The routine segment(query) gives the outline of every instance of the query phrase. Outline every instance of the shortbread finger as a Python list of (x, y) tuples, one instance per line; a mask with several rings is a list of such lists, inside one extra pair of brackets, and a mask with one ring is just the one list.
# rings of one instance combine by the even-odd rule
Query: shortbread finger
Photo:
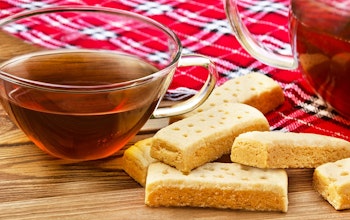
[(212, 93), (204, 103), (194, 110), (188, 113), (181, 115), (172, 117), (170, 122), (173, 122), (190, 116), (209, 109), (215, 106), (225, 103), (242, 103), (247, 104), (256, 108), (264, 114), (274, 109), (280, 105), (284, 102), (284, 96), (283, 91), (281, 87), (276, 81), (269, 77), (265, 75), (260, 73), (252, 72), (252, 73), (232, 79), (227, 81), (222, 85), (214, 89)]
[(235, 103), (221, 105), (176, 122), (160, 130), (154, 135), (151, 150), (151, 156), (165, 163), (175, 167), (184, 173), (188, 173), (193, 169), (206, 163), (217, 159), (223, 155), (230, 153), (233, 141), (240, 134), (249, 131), (257, 130), (266, 131), (270, 129), (268, 121), (260, 111), (248, 105)]
[(148, 138), (137, 142), (126, 150), (125, 151), (122, 159), (123, 163), (123, 168), (126, 173), (141, 185), (145, 187), (145, 183), (147, 174), (148, 166), (152, 163), (158, 161), (150, 156), (150, 151), (152, 142), (152, 138)]
[(313, 183), (316, 190), (337, 210), (350, 209), (350, 158), (346, 158), (348, 159), (343, 159), (335, 162), (327, 163), (320, 166), (315, 169), (313, 177)]
[(174, 168), (162, 163), (158, 162), (150, 165), (146, 183), (145, 204), (152, 207), (165, 206), (180, 206), (203, 207), (241, 209), (255, 211), (276, 211), (287, 212), (288, 206), (288, 198), (287, 193), (288, 183), (286, 171), (282, 169), (262, 169), (250, 167), (234, 163), (208, 163), (192, 171), (190, 174), (186, 175)]
[(248, 132), (238, 136), (233, 143), (231, 154), (231, 161), (261, 168), (314, 168), (326, 162), (331, 162), (348, 157), (350, 157), (350, 142), (342, 139), (318, 134), (305, 133), (279, 132)]

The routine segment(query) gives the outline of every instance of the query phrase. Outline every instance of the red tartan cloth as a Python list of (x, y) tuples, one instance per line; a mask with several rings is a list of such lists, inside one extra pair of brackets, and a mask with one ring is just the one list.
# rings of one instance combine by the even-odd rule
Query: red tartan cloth
[[(122, 9), (138, 13), (154, 19), (173, 30), (181, 40), (185, 52), (193, 52), (202, 54), (211, 58), (214, 62), (220, 75), (218, 84), (222, 84), (226, 80), (246, 74), (252, 71), (256, 71), (269, 76), (278, 81), (284, 90), (286, 100), (282, 106), (266, 115), (272, 130), (278, 130), (300, 132), (309, 132), (338, 137), (350, 141), (350, 120), (346, 120), (334, 111), (326, 107), (323, 101), (316, 96), (298, 70), (290, 71), (278, 69), (264, 65), (250, 56), (239, 44), (235, 38), (227, 22), (222, 1), (214, 0), (198, 0), (194, 1), (182, 0), (158, 0), (154, 1), (136, 0), (123, 0), (119, 1), (109, 0), (46, 0), (42, 1), (12, 0), (0, 1), (0, 19), (20, 11), (55, 5), (95, 5)], [(287, 25), (289, 0), (239, 0), (243, 16), (249, 30), (269, 47), (275, 50), (290, 51)], [(205, 80), (206, 75), (190, 69), (177, 70), (172, 84), (167, 95), (167, 99), (181, 99), (196, 91)], [(61, 42), (49, 39), (46, 46), (59, 47)], [(29, 33), (22, 33), (22, 37), (32, 40), (33, 36)]]

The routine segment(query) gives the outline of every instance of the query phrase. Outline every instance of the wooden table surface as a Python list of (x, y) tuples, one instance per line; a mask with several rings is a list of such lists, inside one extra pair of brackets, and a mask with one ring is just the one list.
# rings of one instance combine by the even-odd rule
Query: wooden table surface
[[(216, 219), (330, 219), (350, 219), (350, 211), (336, 211), (312, 189), (312, 169), (298, 169), (288, 170), (289, 178), (289, 209), (287, 213), (269, 212), (256, 212), (199, 208), (151, 208), (144, 205), (144, 189), (132, 179), (122, 170), (120, 161), (123, 151), (107, 159), (73, 164), (48, 156), (31, 143), (25, 136), (8, 118), (1, 107), (0, 112), (0, 219), (114, 219), (181, 219), (185, 218)], [(167, 121), (161, 120), (149, 123), (148, 128), (158, 125), (163, 126)], [(138, 140), (148, 137), (153, 134), (139, 134), (130, 144)]]

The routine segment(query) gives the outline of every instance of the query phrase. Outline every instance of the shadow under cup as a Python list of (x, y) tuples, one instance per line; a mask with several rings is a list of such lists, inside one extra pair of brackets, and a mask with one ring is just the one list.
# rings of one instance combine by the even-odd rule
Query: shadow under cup
[[(72, 160), (90, 160), (104, 158), (114, 153), (124, 146), (141, 128), (150, 117), (165, 93), (178, 63), (181, 52), (181, 45), (175, 35), (151, 20), (125, 12), (118, 13), (107, 11), (102, 12), (97, 10), (62, 10), (48, 9), (15, 18), (0, 25), (4, 31), (10, 31), (14, 25), (26, 25), (30, 30), (43, 31), (45, 27), (53, 24), (61, 30), (54, 34), (42, 32), (41, 36), (45, 36), (60, 42), (59, 48), (46, 48), (39, 44), (34, 46), (39, 52), (19, 54), (15, 57), (3, 63), (0, 67), (1, 75), (0, 88), (2, 105), (11, 118), (30, 138), (41, 149), (56, 157)], [(90, 30), (80, 28), (84, 24), (90, 24)], [(90, 34), (94, 28), (102, 33)], [(40, 42), (44, 44), (46, 39), (42, 37)]]

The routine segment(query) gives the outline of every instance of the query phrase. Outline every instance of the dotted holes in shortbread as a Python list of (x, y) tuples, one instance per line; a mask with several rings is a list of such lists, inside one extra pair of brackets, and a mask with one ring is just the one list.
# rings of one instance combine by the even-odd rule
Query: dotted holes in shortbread
[(226, 174), (233, 176), (235, 176), (235, 173), (233, 172), (226, 172)]
[(227, 175), (234, 176), (235, 176), (235, 173), (231, 171), (230, 170), (228, 167), (221, 167), (220, 170), (224, 171)]
[(243, 165), (242, 166), (241, 164), (240, 169), (244, 171), (249, 171), (250, 169), (250, 167)]
[(343, 171), (343, 173), (342, 171), (340, 175), (343, 176), (348, 176), (349, 174), (349, 172), (345, 171)]
[(191, 124), (186, 125), (191, 128), (192, 127), (195, 125), (191, 123)]
[(337, 167), (342, 168), (344, 166), (341, 164), (336, 164)]
[(214, 175), (215, 178), (224, 178), (224, 176), (220, 174), (218, 175)]
[(196, 111), (198, 113), (205, 111), (201, 108), (197, 108)]
[[(227, 117), (223, 116), (221, 118), (222, 121), (219, 121), (220, 126), (221, 125), (225, 124), (225, 120), (227, 120)], [(227, 114), (227, 112), (223, 113), (226, 114)], [(219, 111), (221, 112), (224, 110)]]
[(230, 169), (227, 167), (221, 167), (220, 170), (227, 171)]
[(215, 171), (215, 168), (212, 166), (207, 166), (203, 168), (204, 170), (209, 171)]
[(164, 169), (162, 172), (163, 176), (164, 175), (170, 174), (169, 173), (168, 169)]
[(330, 177), (329, 180), (331, 182), (336, 182), (338, 180), (336, 178)]

